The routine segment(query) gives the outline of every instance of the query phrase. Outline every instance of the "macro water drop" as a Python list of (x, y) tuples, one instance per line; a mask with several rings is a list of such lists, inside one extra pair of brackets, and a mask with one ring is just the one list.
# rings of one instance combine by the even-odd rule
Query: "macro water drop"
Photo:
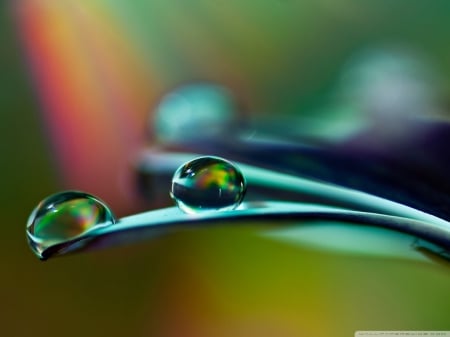
[(107, 226), (115, 223), (115, 218), (109, 208), (103, 201), (92, 195), (83, 192), (75, 191), (66, 191), (52, 195), (41, 201), (33, 211), (28, 219), (26, 231), (29, 244), (34, 253), (42, 259), (47, 258), (43, 254), (48, 248), (68, 242), (74, 242), (76, 239), (101, 226)]
[(210, 156), (205, 156), (194, 159), (184, 164), (177, 169), (172, 179), (171, 191), (170, 194), (180, 209), (187, 213), (196, 213), (206, 211), (219, 211), (232, 210), (238, 207), (241, 203), (244, 197), (246, 190), (246, 182), (244, 177), (239, 168), (232, 163), (222, 158)]

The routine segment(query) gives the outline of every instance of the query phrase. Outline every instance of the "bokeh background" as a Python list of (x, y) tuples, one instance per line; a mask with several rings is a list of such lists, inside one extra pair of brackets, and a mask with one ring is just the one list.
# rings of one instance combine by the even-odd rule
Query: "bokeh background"
[[(332, 140), (347, 138), (367, 126), (386, 121), (401, 121), (413, 118), (448, 119), (450, 84), (449, 1), (297, 1), (293, 0), (229, 1), (119, 1), (107, 0), (79, 1), (19, 0), (2, 2), (0, 16), (1, 66), (0, 99), (1, 174), (3, 227), (0, 319), (3, 336), (350, 336), (357, 330), (449, 330), (450, 276), (447, 265), (353, 254), (334, 254), (259, 237), (251, 229), (220, 229), (181, 233), (152, 242), (39, 262), (27, 247), (24, 229), (28, 215), (40, 199), (61, 189), (74, 188), (96, 194), (109, 203), (120, 217), (150, 206), (136, 196), (132, 163), (141, 150), (155, 142), (152, 114), (161, 98), (179, 85), (199, 81), (210, 81), (228, 87), (239, 103), (239, 111), (251, 124), (282, 126), (293, 120), (308, 138)], [(398, 129), (392, 128), (384, 136), (399, 135)], [(388, 117), (379, 115), (379, 111), (391, 111)], [(397, 98), (388, 97), (394, 91)]]

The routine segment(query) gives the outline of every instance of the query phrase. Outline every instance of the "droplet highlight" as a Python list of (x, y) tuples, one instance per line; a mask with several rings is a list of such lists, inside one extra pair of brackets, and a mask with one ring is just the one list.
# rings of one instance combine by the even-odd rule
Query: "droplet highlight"
[(217, 157), (207, 156), (205, 157), (200, 157), (186, 163), (177, 169), (173, 177), (170, 194), (180, 209), (187, 213), (197, 213), (207, 211), (221, 211), (232, 210), (238, 207), (241, 203), (245, 195), (246, 189), (246, 181), (240, 169), (232, 163), (224, 159)]
[[(36, 255), (42, 259), (47, 258), (42, 254), (50, 247), (61, 244), (65, 242), (71, 242), (84, 235), (96, 228), (110, 225), (115, 222), (115, 218), (110, 210), (104, 202), (92, 195), (83, 192), (75, 191), (67, 191), (55, 194), (41, 201), (31, 214), (28, 220), (26, 229), (28, 241), (31, 248)], [(77, 243), (77, 248), (79, 247), (79, 243)], [(70, 249), (66, 247), (66, 251)]]

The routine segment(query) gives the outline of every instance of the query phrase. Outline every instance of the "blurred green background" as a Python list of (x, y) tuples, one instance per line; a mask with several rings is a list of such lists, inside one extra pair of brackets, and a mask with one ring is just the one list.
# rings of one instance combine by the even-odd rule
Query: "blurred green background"
[[(67, 176), (55, 151), (55, 137), (36, 87), (39, 83), (29, 65), (30, 49), (25, 48), (13, 2), (4, 1), (0, 3), (1, 79), (0, 86), (1, 204), (4, 237), (1, 247), (2, 271), (0, 287), (1, 336), (346, 336), (350, 336), (357, 330), (450, 330), (447, 314), (450, 308), (450, 276), (448, 266), (410, 261), (335, 254), (285, 244), (257, 237), (252, 230), (221, 229), (182, 233), (160, 240), (88, 254), (75, 255), (41, 263), (33, 256), (26, 243), (24, 230), (27, 217), (33, 208), (42, 198), (67, 186)], [(243, 99), (252, 116), (287, 118), (300, 111), (305, 114), (320, 110), (324, 99), (329, 104), (343, 68), (356, 53), (367, 48), (403, 45), (425, 55), (439, 75), (442, 107), (446, 107), (450, 85), (450, 3), (446, 1), (324, 1), (217, 1), (209, 5), (204, 1), (138, 1), (126, 5), (116, 1), (97, 1), (95, 9), (128, 10), (130, 27), (140, 32), (131, 34), (144, 51), (151, 47), (156, 48), (151, 66), (158, 70), (147, 99), (142, 97), (141, 104), (154, 105), (160, 95), (180, 83), (201, 78), (230, 83)], [(148, 14), (152, 24), (147, 23), (142, 6), (155, 7)], [(169, 18), (180, 26), (167, 27)], [(202, 60), (201, 53), (208, 53), (209, 62)], [(145, 120), (146, 111), (141, 111), (138, 120)], [(144, 43), (151, 34), (153, 45)]]

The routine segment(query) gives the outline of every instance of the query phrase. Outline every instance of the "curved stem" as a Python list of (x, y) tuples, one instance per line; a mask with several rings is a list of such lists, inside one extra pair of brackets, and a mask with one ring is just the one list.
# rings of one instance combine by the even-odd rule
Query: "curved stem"
[[(225, 222), (232, 224), (245, 220), (255, 220), (279, 224), (294, 220), (335, 220), (387, 228), (409, 234), (424, 239), (445, 249), (450, 251), (450, 223), (438, 217), (402, 204), (352, 189), (277, 172), (246, 164), (236, 163), (241, 169), (248, 182), (249, 188), (262, 188), (275, 195), (285, 192), (294, 193), (301, 200), (320, 199), (325, 205), (274, 201), (246, 202), (238, 210), (219, 212), (214, 211), (195, 214), (184, 214), (177, 208), (173, 207), (155, 210), (122, 218), (113, 224), (103, 224), (73, 239), (51, 245), (38, 254), (42, 260), (54, 255), (62, 255), (74, 250), (103, 247), (137, 240), (162, 234), (185, 227), (192, 228), (207, 226)], [(197, 157), (197, 154), (147, 152), (140, 165), (149, 174), (172, 173), (182, 164)]]
[(40, 255), (40, 259), (46, 259), (54, 255), (62, 255), (79, 248), (81, 244), (86, 244), (87, 250), (140, 240), (156, 236), (184, 228), (198, 228), (208, 226), (212, 226), (223, 223), (232, 224), (255, 219), (259, 224), (266, 223), (277, 226), (285, 226), (286, 222), (298, 221), (321, 220), (335, 220), (349, 223), (382, 227), (409, 234), (426, 240), (446, 249), (450, 249), (450, 228), (445, 228), (421, 221), (403, 217), (345, 209), (320, 205), (279, 202), (251, 202), (243, 204), (241, 209), (233, 211), (214, 212), (214, 211), (196, 214), (185, 214), (175, 207), (160, 209), (125, 217), (110, 225), (95, 228), (81, 236), (65, 242), (59, 243), (45, 249)]
[[(436, 216), (396, 202), (356, 190), (335, 185), (328, 183), (311, 180), (250, 165), (235, 162), (241, 169), (246, 179), (249, 186), (249, 191), (253, 187), (260, 187), (270, 191), (274, 195), (281, 192), (291, 192), (303, 197), (317, 199), (321, 199), (321, 203), (329, 204), (356, 210), (398, 216), (413, 219), (433, 224), (444, 229), (450, 228), (449, 222)], [(163, 172), (173, 172), (182, 164), (199, 156), (199, 154), (185, 153), (164, 153), (149, 151), (143, 157), (143, 168), (150, 174)]]

